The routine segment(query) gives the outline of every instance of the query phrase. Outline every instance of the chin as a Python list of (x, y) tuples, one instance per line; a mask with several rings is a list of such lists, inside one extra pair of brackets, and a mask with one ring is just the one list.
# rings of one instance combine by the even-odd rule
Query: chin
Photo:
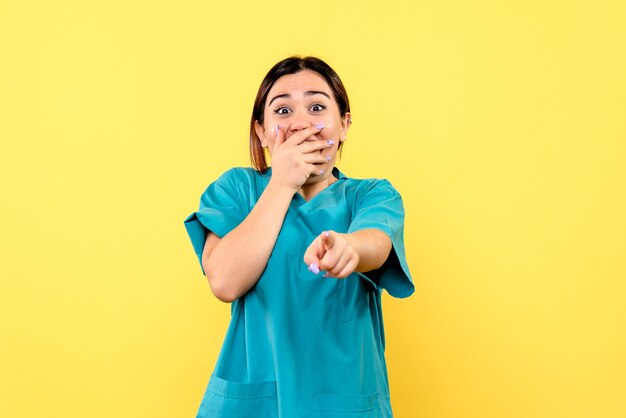
[(306, 185), (310, 185), (315, 184), (328, 179), (332, 175), (332, 171), (333, 167), (331, 166), (327, 168), (326, 168), (324, 172), (324, 174), (311, 174), (311, 175), (304, 184)]
[(311, 175), (304, 184), (307, 185), (309, 185), (317, 183), (325, 179), (327, 177), (325, 177), (327, 173), (325, 171), (323, 175), (315, 174), (311, 174)]

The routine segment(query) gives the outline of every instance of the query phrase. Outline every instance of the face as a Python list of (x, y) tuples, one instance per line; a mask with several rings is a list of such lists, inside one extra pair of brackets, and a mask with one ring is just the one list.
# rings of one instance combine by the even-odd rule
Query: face
[(324, 167), (320, 167), (326, 174), (316, 179), (312, 176), (311, 181), (319, 181), (329, 176), (334, 165), (339, 143), (345, 141), (349, 124), (350, 113), (346, 113), (342, 118), (332, 90), (322, 76), (312, 70), (303, 70), (296, 73), (283, 76), (276, 81), (268, 93), (265, 104), (263, 125), (256, 123), (255, 129), (263, 147), (267, 148), (272, 156), (276, 134), (276, 125), (285, 135), (285, 140), (289, 139), (294, 133), (313, 125), (323, 123), (324, 127), (321, 131), (307, 139), (313, 140), (322, 139), (335, 141), (334, 145), (318, 152), (331, 156), (331, 160)]

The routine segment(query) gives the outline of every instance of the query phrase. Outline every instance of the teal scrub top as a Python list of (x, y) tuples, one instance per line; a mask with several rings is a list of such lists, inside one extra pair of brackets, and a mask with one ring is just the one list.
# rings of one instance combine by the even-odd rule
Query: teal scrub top
[[(334, 167), (333, 172), (337, 180), (307, 202), (299, 193), (294, 194), (267, 265), (257, 283), (246, 293), (231, 303), (231, 320), (215, 367), (198, 410), (197, 418), (222, 417), (247, 418), (387, 418), (392, 417), (387, 370), (384, 354), (385, 342), (381, 304), (382, 288), (398, 299), (410, 296), (415, 290), (406, 260), (403, 235), (404, 211), (401, 196), (386, 179), (350, 179)], [(202, 193), (198, 209), (183, 221), (203, 272), (202, 254), (208, 229), (222, 237), (241, 223), (252, 210), (271, 178), (271, 168), (262, 174), (251, 168), (237, 167), (225, 172)], [(378, 228), (390, 237), (393, 248), (383, 267), (366, 273), (354, 273), (344, 279), (326, 278), (311, 272), (303, 260), (304, 253), (312, 241), (326, 229), (348, 234), (366, 228)]]

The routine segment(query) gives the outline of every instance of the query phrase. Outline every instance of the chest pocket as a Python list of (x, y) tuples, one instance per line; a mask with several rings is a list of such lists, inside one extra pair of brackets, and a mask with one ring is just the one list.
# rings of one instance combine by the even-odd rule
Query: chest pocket
[(278, 418), (278, 407), (275, 381), (248, 383), (237, 383), (225, 380), (212, 374), (196, 418), (230, 417), (245, 418)]

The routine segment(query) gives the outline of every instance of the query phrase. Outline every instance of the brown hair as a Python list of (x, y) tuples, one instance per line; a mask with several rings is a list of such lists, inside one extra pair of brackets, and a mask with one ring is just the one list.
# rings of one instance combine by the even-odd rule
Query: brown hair
[[(296, 56), (291, 56), (279, 62), (272, 67), (266, 75), (259, 88), (256, 97), (253, 108), (250, 125), (250, 154), (252, 166), (259, 172), (264, 172), (268, 167), (264, 150), (256, 133), (255, 126), (256, 121), (263, 125), (265, 103), (267, 98), (267, 94), (275, 82), (282, 76), (296, 73), (305, 70), (311, 70), (317, 73), (325, 79), (334, 94), (335, 99), (337, 103), (341, 118), (350, 111), (350, 107), (347, 93), (341, 80), (335, 71), (326, 63), (317, 57), (309, 56), (304, 57)], [(337, 149), (341, 150), (342, 142)]]

